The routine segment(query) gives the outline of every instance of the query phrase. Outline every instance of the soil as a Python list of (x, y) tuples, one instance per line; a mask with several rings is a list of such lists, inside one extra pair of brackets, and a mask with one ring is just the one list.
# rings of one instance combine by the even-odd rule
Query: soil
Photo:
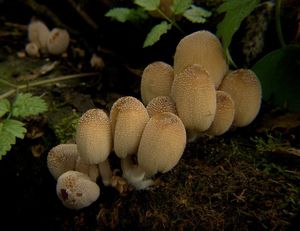
[[(97, 181), (101, 189), (101, 195), (92, 205), (80, 210), (71, 210), (63, 206), (56, 193), (56, 181), (47, 169), (47, 156), (50, 149), (59, 143), (74, 142), (74, 130), (79, 116), (90, 108), (97, 107), (108, 111), (115, 100), (122, 96), (129, 95), (140, 98), (140, 75), (144, 67), (152, 61), (161, 60), (171, 64), (174, 50), (182, 35), (172, 31), (164, 37), (161, 42), (151, 48), (143, 49), (142, 43), (147, 31), (128, 24), (120, 24), (101, 17), (108, 8), (107, 1), (93, 1), (85, 7), (99, 24), (100, 30), (95, 34), (73, 10), (69, 16), (63, 16), (64, 9), (70, 9), (68, 5), (60, 8), (50, 1), (46, 1), (45, 5), (54, 12), (72, 29), (70, 46), (66, 57), (43, 56), (39, 58), (21, 57), (27, 40), (26, 26), (32, 16), (42, 16), (20, 1), (0, 1), (0, 77), (15, 84), (20, 84), (77, 73), (97, 72), (96, 76), (64, 81), (25, 90), (37, 95), (42, 95), (49, 105), (49, 110), (45, 113), (24, 120), (28, 132), (24, 139), (19, 139), (9, 152), (0, 161), (0, 178), (1, 230), (168, 230), (298, 230), (300, 226), (300, 159), (299, 155), (300, 141), (300, 115), (277, 108), (269, 102), (264, 102), (256, 119), (248, 127), (232, 129), (220, 137), (201, 137), (187, 145), (182, 158), (174, 169), (164, 174), (157, 174), (154, 178), (155, 184), (146, 190), (135, 190), (129, 186), (123, 191), (102, 184), (101, 179)], [(90, 57), (94, 52), (103, 58), (105, 65), (103, 69), (96, 70), (89, 65)], [(111, 152), (110, 161), (116, 174), (120, 176), (120, 163), (115, 154)], [(35, 74), (45, 65), (55, 64), (46, 74)], [(0, 94), (7, 92), (11, 88), (0, 85)], [(43, 17), (44, 21), (53, 26), (51, 18)], [(193, 30), (193, 26), (187, 24), (186, 31)], [(100, 7), (99, 14), (95, 13), (95, 6)], [(10, 14), (14, 11), (19, 14)], [(13, 95), (8, 98), (13, 100)]]

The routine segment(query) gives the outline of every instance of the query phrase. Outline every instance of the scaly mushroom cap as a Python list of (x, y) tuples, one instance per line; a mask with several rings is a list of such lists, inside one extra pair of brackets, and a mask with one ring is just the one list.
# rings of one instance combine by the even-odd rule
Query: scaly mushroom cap
[(216, 92), (214, 84), (208, 73), (198, 64), (194, 64), (187, 67), (182, 72), (178, 74), (174, 80), (171, 92), (171, 95), (175, 102), (178, 115), (183, 122), (187, 130), (202, 132), (208, 129), (212, 123), (215, 116), (216, 110)]
[(238, 127), (248, 126), (255, 118), (259, 111), (261, 103), (262, 91), (260, 82), (254, 72), (249, 69), (239, 69), (229, 73), (224, 79), (220, 87), (220, 90), (224, 91), (230, 94), (235, 104), (235, 112), (233, 124)]
[(234, 102), (230, 95), (226, 92), (222, 91), (218, 91), (216, 92), (217, 100), (217, 108), (215, 117), (212, 124), (208, 130), (207, 129), (206, 133), (213, 136), (218, 136), (224, 134), (231, 126), (233, 122), (235, 110), (234, 106)]
[(112, 126), (114, 145), (114, 150), (117, 156), (124, 159), (127, 155), (131, 155), (137, 153), (138, 147), (142, 134), (144, 128), (149, 119), (148, 113), (145, 107), (142, 102), (135, 98), (130, 96), (126, 96), (118, 99), (112, 106), (110, 114), (110, 118)]
[(82, 161), (88, 164), (97, 164), (106, 160), (111, 151), (112, 147), (112, 142), (111, 125), (109, 119), (107, 115), (103, 110), (99, 109), (90, 109), (83, 114), (80, 119), (77, 128), (76, 134), (76, 138), (77, 148)]
[(67, 30), (62, 29), (58, 28), (53, 28), (55, 29), (52, 29), (49, 35), (47, 43), (47, 47), (50, 54), (56, 55), (61, 54), (67, 50), (70, 40), (69, 34)]
[(68, 171), (60, 176), (57, 182), (56, 191), (59, 198), (62, 202), (65, 207), (72, 209), (80, 209), (88, 206), (98, 199), (100, 193), (100, 189), (98, 185), (92, 181), (90, 179), (87, 175), (76, 171)]
[(145, 171), (147, 176), (152, 176), (158, 172), (162, 172), (164, 173), (170, 170), (177, 164), (183, 153), (186, 143), (186, 132), (183, 124), (179, 117), (172, 113), (168, 112), (162, 112), (164, 113), (159, 113), (150, 118), (143, 132), (138, 151), (138, 163), (141, 168)]
[(177, 112), (175, 103), (173, 99), (169, 96), (157, 96), (150, 101), (146, 108), (150, 117), (151, 117), (157, 113), (166, 112), (170, 112), (177, 115)]
[(50, 32), (48, 28), (42, 21), (36, 20), (37, 21), (32, 21), (28, 26), (28, 37), (29, 41), (36, 44), (38, 48), (44, 51), (47, 49), (47, 43)]
[(150, 101), (152, 99), (158, 96), (166, 96), (170, 94), (170, 91), (172, 84), (174, 78), (173, 67), (166, 63), (159, 61), (150, 64), (145, 68), (142, 75), (141, 84), (141, 97), (144, 104), (147, 105)]
[(215, 35), (208, 31), (202, 30), (191, 34), (186, 36), (181, 40), (177, 46), (174, 58), (174, 69), (175, 79), (177, 74), (184, 70), (188, 66), (194, 64), (199, 64), (208, 72), (214, 83), (217, 89), (228, 70), (228, 65), (224, 56), (222, 46), (219, 40)]
[(51, 149), (48, 154), (47, 159), (47, 165), (49, 170), (53, 177), (57, 180), (58, 177), (62, 174), (70, 170), (74, 170), (75, 168), (76, 162), (78, 155), (77, 148), (76, 144), (59, 144)]
[(87, 164), (82, 161), (81, 160), (80, 156), (78, 156), (75, 167), (75, 171), (77, 171), (85, 174), (89, 176), (89, 177), (93, 182), (97, 182), (96, 181), (99, 175), (99, 172), (98, 165), (94, 164)]

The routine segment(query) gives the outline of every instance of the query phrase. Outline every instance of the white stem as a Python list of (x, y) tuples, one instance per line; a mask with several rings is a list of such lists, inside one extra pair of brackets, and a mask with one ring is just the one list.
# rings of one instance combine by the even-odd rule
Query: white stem
[(112, 177), (112, 173), (110, 165), (108, 159), (103, 162), (99, 163), (99, 170), (102, 180), (103, 184), (106, 186), (111, 185)]

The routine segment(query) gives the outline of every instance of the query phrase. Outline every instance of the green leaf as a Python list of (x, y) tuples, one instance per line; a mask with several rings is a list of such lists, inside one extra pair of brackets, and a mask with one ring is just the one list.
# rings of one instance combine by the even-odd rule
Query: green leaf
[(192, 5), (193, 1), (194, 0), (173, 0), (173, 4), (172, 2), (171, 8), (172, 12), (176, 15), (182, 14)]
[(273, 51), (265, 56), (254, 65), (252, 69), (256, 74), (260, 80), (262, 85), (263, 97), (264, 100), (270, 100), (276, 105), (281, 107), (286, 108), (291, 111), (300, 111), (300, 80), (299, 76), (300, 70), (300, 45), (292, 45)]
[(31, 93), (19, 93), (16, 98), (15, 101), (12, 106), (12, 116), (15, 117), (21, 117), (23, 118), (29, 116), (36, 115), (43, 112), (47, 111), (48, 108), (46, 103), (42, 98), (38, 96), (34, 96), (33, 97)]
[(160, 0), (134, 0), (134, 3), (139, 6), (144, 8), (145, 10), (149, 11), (153, 11), (158, 9), (160, 4)]
[(0, 117), (1, 117), (6, 114), (6, 113), (10, 111), (10, 102), (6, 99), (1, 99), (0, 102)]
[(192, 7), (184, 12), (183, 16), (187, 18), (189, 20), (194, 23), (202, 23), (206, 22), (206, 18), (211, 16), (211, 12), (204, 9), (203, 8), (192, 5)]
[(24, 124), (22, 122), (15, 120), (10, 119), (6, 119), (1, 122), (0, 123), (0, 160), (2, 159), (2, 155), (3, 156), (12, 148), (10, 147), (16, 143), (16, 138), (24, 138), (24, 136), (26, 132), (26, 128), (24, 128)]
[(131, 12), (131, 9), (127, 8), (114, 8), (110, 10), (104, 15), (107, 17), (109, 17), (123, 23), (128, 20), (129, 20)]
[(163, 21), (159, 24), (154, 26), (148, 34), (144, 42), (143, 48), (150, 46), (151, 46), (158, 41), (163, 34), (167, 33), (168, 30), (171, 29), (172, 25), (166, 22), (167, 21)]
[(231, 42), (232, 38), (232, 37), (237, 30), (239, 29), (240, 25), (244, 18), (246, 18), (255, 8), (259, 3), (259, 0), (225, 0), (225, 2), (218, 7), (217, 12), (220, 13), (226, 12), (224, 19), (217, 25), (217, 35), (221, 38), (225, 51), (229, 46)]

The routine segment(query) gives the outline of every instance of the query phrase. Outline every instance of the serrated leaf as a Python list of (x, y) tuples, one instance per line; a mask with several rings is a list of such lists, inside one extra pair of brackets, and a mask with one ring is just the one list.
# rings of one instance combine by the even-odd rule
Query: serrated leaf
[(193, 1), (194, 0), (173, 0), (173, 4), (172, 2), (171, 8), (172, 12), (176, 15), (182, 14), (192, 5)]
[(217, 12), (220, 13), (226, 12), (224, 19), (217, 25), (217, 35), (221, 38), (225, 51), (229, 46), (231, 42), (233, 34), (239, 29), (241, 23), (255, 8), (259, 3), (259, 0), (225, 0), (225, 2), (218, 7)]
[(46, 103), (42, 98), (38, 96), (34, 96), (33, 97), (31, 93), (19, 93), (16, 97), (15, 101), (12, 106), (12, 116), (15, 117), (19, 117), (24, 118), (24, 117), (36, 115), (43, 112), (47, 111), (48, 108)]
[(192, 7), (184, 12), (183, 16), (189, 20), (194, 23), (205, 23), (207, 19), (205, 19), (211, 16), (211, 12), (206, 10), (203, 8), (192, 5)]
[(10, 102), (6, 99), (1, 99), (0, 102), (0, 117), (1, 117), (6, 114), (6, 113), (10, 111)]
[(145, 10), (149, 11), (153, 11), (158, 9), (160, 4), (160, 0), (134, 0), (134, 3), (139, 6), (144, 8)]
[(131, 12), (131, 9), (127, 8), (123, 8), (119, 7), (121, 8), (114, 8), (109, 10), (105, 15), (107, 17), (109, 17), (123, 23), (128, 20), (129, 20)]
[(168, 30), (171, 29), (172, 25), (166, 22), (167, 21), (163, 21), (159, 24), (154, 26), (148, 34), (144, 42), (143, 48), (150, 46), (151, 46), (157, 42), (163, 34), (167, 33)]
[(300, 45), (292, 45), (273, 51), (265, 56), (254, 65), (252, 69), (256, 74), (261, 81), (263, 96), (263, 100), (270, 100), (276, 105), (281, 107), (286, 108), (291, 111), (300, 111), (300, 80), (299, 76), (300, 70)]

